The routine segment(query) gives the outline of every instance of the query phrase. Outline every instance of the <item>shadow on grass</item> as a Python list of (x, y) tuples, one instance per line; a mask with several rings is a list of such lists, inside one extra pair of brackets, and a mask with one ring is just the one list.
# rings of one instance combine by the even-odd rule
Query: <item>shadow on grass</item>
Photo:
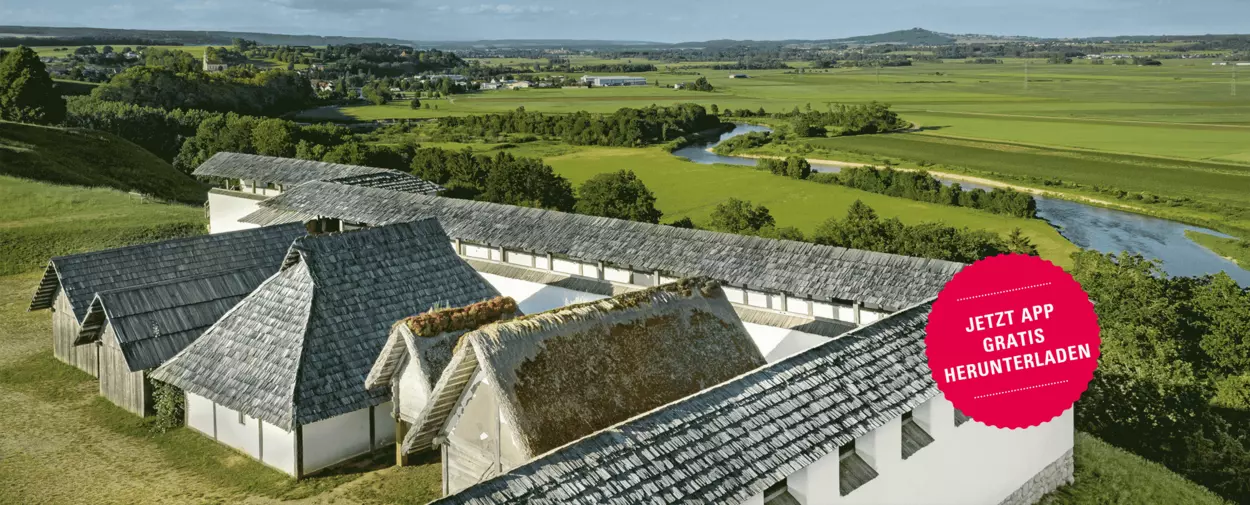
[(411, 456), (409, 465), (402, 467), (393, 467), (378, 471), (376, 479), (353, 487), (349, 496), (365, 503), (388, 504), (410, 504), (417, 505), (424, 504), (441, 497), (441, 479), (440, 454), (434, 450), (422, 454)]

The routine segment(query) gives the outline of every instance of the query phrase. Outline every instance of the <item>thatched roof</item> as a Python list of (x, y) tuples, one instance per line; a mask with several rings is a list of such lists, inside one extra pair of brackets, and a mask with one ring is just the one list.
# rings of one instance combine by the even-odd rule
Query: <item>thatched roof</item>
[(924, 336), (931, 300), (854, 331), (838, 339), (761, 368), (570, 443), (512, 470), (432, 503), (477, 505), (525, 503), (600, 504), (743, 503), (777, 482), (937, 395), (924, 352)]
[(714, 385), (763, 364), (764, 360), (716, 283), (705, 279), (687, 279), (675, 283), (489, 325), (465, 335), (431, 395), (430, 400), (402, 444), (405, 451), (426, 449), (441, 429), (467, 382), (463, 378), (477, 368), (498, 391), (501, 415), (515, 430), (520, 452), (532, 457), (642, 412)]
[(552, 253), (589, 262), (603, 261), (609, 264), (665, 272), (672, 277), (705, 276), (727, 284), (828, 300), (859, 302), (869, 309), (894, 311), (936, 295), (964, 264), (820, 245), (658, 225), (499, 204), (394, 192), (374, 188), (348, 187), (322, 182), (309, 182), (260, 204), (264, 208), (286, 210), (374, 225), (397, 223), (428, 217), (438, 217), (450, 236), (475, 243), (541, 253)]
[(452, 356), (453, 351), (461, 336), (484, 325), (519, 316), (520, 312), (515, 301), (509, 297), (500, 297), (466, 306), (434, 310), (404, 319), (395, 324), (382, 351), (366, 379), (366, 388), (373, 389), (389, 385), (397, 373), (401, 372), (407, 363), (412, 362), (418, 367), (418, 385), (427, 392), (432, 390)]
[(288, 158), (226, 152), (219, 152), (195, 169), (191, 175), (255, 181), (261, 184), (273, 183), (291, 186), (310, 181), (331, 180), (338, 184), (382, 188), (413, 193), (433, 194), (444, 189), (438, 185), (403, 172), (388, 169)]
[(389, 391), (367, 391), (364, 386), (367, 374), (386, 341), (391, 324), (407, 315), (437, 307), (464, 305), (499, 296), (495, 290), (448, 247), (448, 239), (436, 221), (424, 220), (397, 225), (301, 238), (294, 242), (280, 272), (260, 285), (187, 348), (152, 373), (152, 377), (286, 429), (382, 403), (389, 398)]
[(266, 268), (275, 273), (292, 241), (307, 233), (303, 224), (292, 224), (178, 239), (51, 258), (45, 274), (28, 310), (50, 309), (60, 289), (64, 289), (77, 320), (83, 320), (90, 304), (97, 293), (202, 276), (215, 273)]
[(226, 272), (98, 293), (91, 303), (75, 344), (82, 345), (99, 340), (107, 326), (111, 325), (127, 365), (132, 372), (156, 367), (172, 357), (200, 336), (203, 332), (277, 270), (277, 262), (269, 267)]

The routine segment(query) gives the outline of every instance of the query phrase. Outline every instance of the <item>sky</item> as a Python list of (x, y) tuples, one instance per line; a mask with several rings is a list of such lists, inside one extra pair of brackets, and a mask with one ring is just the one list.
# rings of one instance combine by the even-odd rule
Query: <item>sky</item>
[(683, 0), (479, 0), (474, 2), (435, 0), (0, 0), (0, 25), (113, 27), (118, 28), (246, 31), (274, 33), (389, 37), (407, 40), (556, 39), (633, 40), (664, 42), (699, 41), (724, 38), (766, 40), (839, 38), (919, 27), (942, 32), (1056, 37), (1167, 34), (1250, 33), (1250, 0), (1049, 0), (1041, 3), (1018, 0)]

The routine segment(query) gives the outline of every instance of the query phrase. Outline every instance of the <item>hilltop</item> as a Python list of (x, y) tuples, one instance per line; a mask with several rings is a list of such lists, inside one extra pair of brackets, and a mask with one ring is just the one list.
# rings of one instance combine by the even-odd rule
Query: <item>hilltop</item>
[(206, 198), (206, 188), (191, 177), (176, 170), (168, 163), (133, 143), (107, 133), (92, 130), (49, 127), (0, 121), (0, 174), (66, 185), (106, 187), (149, 195), (162, 199), (188, 203), (202, 203)]
[(907, 29), (878, 34), (829, 40), (828, 42), (865, 45), (872, 44), (934, 45), (948, 45), (956, 43), (957, 39), (952, 35), (940, 33), (920, 28)]

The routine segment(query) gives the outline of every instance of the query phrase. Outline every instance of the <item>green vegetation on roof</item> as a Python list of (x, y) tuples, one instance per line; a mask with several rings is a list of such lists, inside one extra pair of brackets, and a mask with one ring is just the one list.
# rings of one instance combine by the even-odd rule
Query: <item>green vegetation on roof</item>
[(446, 333), (472, 329), (497, 321), (506, 320), (519, 313), (518, 305), (513, 298), (505, 296), (461, 307), (438, 309), (404, 319), (400, 323), (406, 325), (416, 337), (430, 338)]

